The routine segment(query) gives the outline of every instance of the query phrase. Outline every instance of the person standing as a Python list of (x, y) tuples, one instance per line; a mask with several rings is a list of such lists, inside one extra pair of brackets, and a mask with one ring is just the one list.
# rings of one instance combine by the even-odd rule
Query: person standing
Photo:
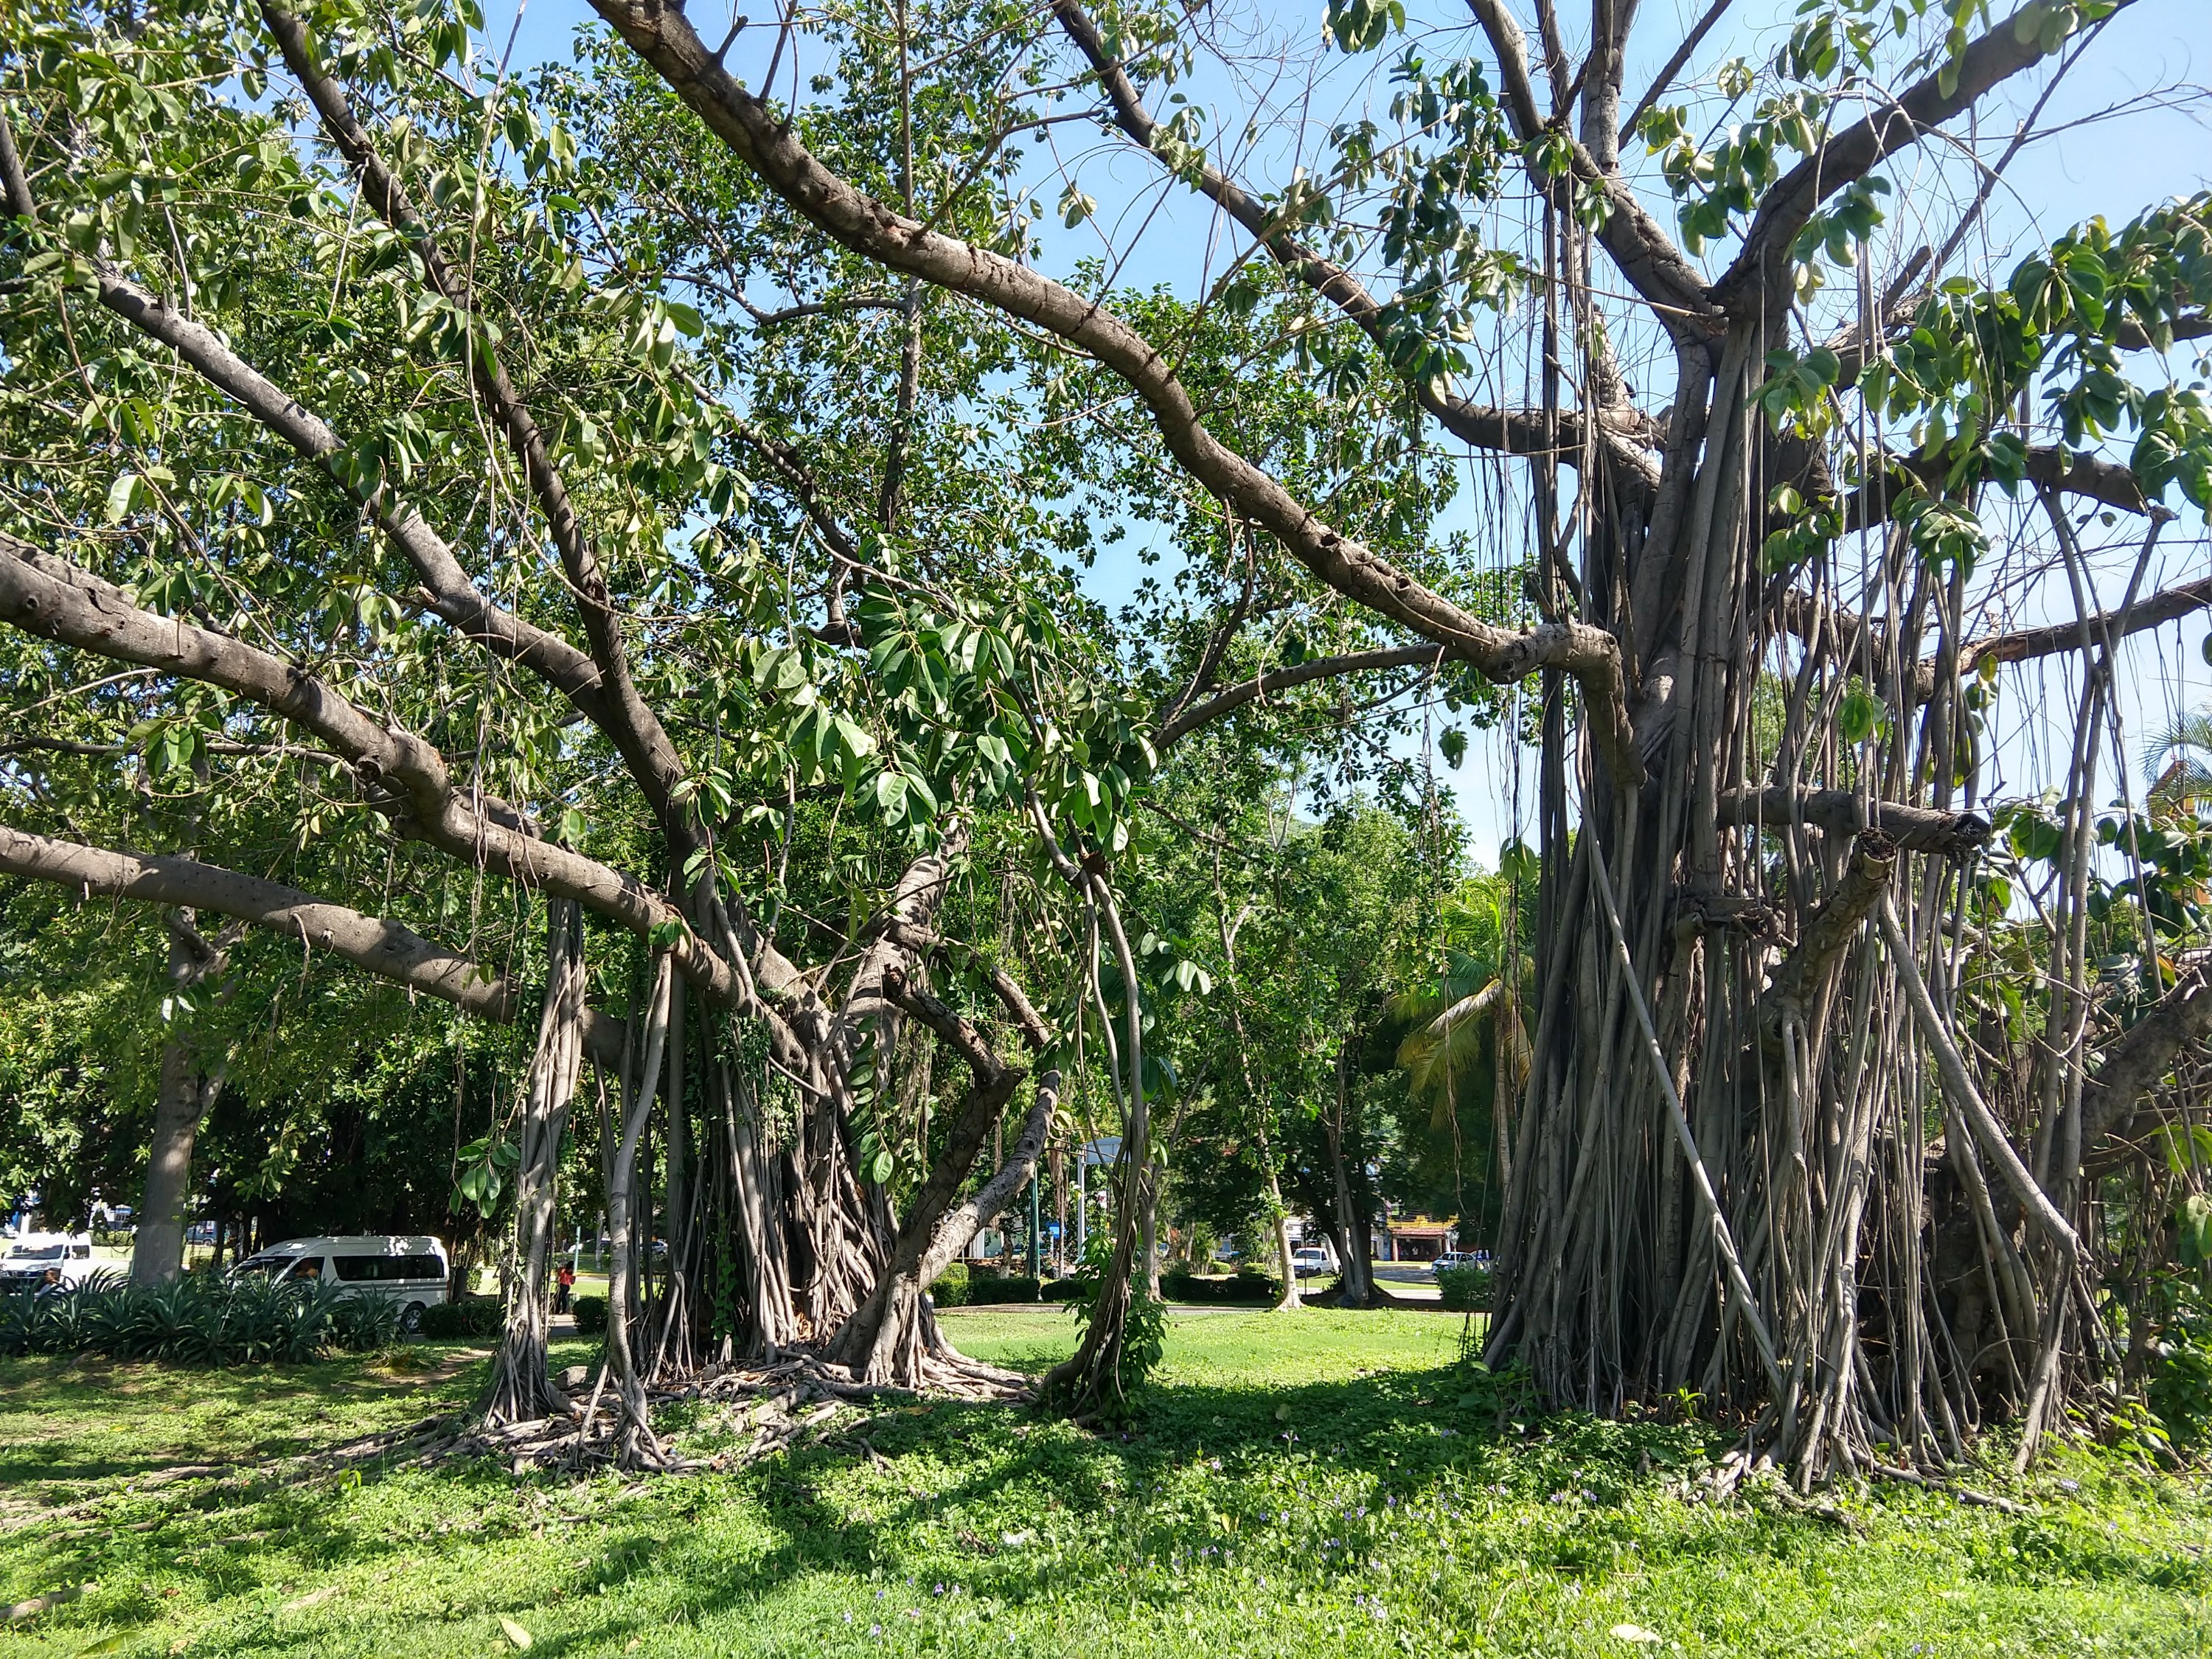
[(572, 1293), (576, 1277), (573, 1264), (564, 1261), (561, 1266), (556, 1275), (556, 1286), (554, 1311), (556, 1316), (566, 1316), (570, 1312)]

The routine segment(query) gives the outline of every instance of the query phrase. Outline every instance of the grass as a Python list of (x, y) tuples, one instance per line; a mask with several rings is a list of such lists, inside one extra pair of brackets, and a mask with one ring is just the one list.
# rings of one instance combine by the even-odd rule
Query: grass
[[(2018, 1517), (1908, 1488), (1844, 1496), (1850, 1529), (1754, 1494), (1717, 1506), (1680, 1495), (1711, 1451), (1699, 1430), (1516, 1416), (1491, 1381), (1453, 1364), (1459, 1321), (1425, 1312), (1176, 1315), (1161, 1384), (1129, 1432), (1096, 1437), (1024, 1411), (920, 1402), (852, 1419), (822, 1443), (739, 1473), (636, 1481), (513, 1476), (494, 1464), (319, 1470), (298, 1455), (467, 1398), (483, 1375), (471, 1350), (422, 1346), (431, 1371), (401, 1375), (361, 1359), (287, 1372), (191, 1373), (36, 1359), (0, 1362), (0, 1601), (92, 1581), (84, 1598), (0, 1632), (0, 1659), (33, 1655), (449, 1656), (515, 1651), (501, 1618), (532, 1636), (538, 1655), (2184, 1655), (2212, 1651), (2212, 1488), (2075, 1455), (2011, 1493), (2031, 1509)], [(949, 1313), (954, 1340), (981, 1357), (1036, 1366), (1068, 1350), (1073, 1327), (1062, 1309)], [(673, 1413), (681, 1443), (703, 1452), (744, 1437), (722, 1409)], [(160, 1481), (163, 1471), (214, 1464), (220, 1471)]]

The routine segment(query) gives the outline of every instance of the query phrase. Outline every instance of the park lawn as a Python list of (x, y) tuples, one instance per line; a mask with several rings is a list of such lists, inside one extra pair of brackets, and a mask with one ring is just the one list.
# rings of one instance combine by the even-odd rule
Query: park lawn
[[(1722, 1505), (1684, 1501), (1683, 1476), (1709, 1462), (1703, 1431), (1520, 1415), (1492, 1378), (1455, 1364), (1461, 1320), (1431, 1312), (1177, 1313), (1158, 1387), (1131, 1430), (1096, 1436), (1018, 1408), (909, 1403), (834, 1421), (824, 1442), (744, 1471), (668, 1479), (514, 1477), (489, 1462), (398, 1469), (302, 1456), (466, 1400), (483, 1376), (483, 1349), (422, 1345), (423, 1374), (358, 1359), (294, 1370), (208, 1373), (37, 1359), (0, 1361), (0, 1601), (92, 1581), (84, 1598), (0, 1632), (0, 1654), (398, 1656), (515, 1652), (507, 1619), (544, 1655), (2179, 1655), (2212, 1652), (2212, 1487), (2072, 1453), (2026, 1486), (1978, 1476), (2030, 1506), (2018, 1516), (1907, 1488), (1841, 1498), (1849, 1528), (1754, 1495)], [(1036, 1366), (1069, 1349), (1073, 1322), (1057, 1308), (963, 1310), (945, 1316), (953, 1340), (980, 1357)], [(704, 1453), (742, 1437), (719, 1407), (672, 1411), (679, 1443)]]

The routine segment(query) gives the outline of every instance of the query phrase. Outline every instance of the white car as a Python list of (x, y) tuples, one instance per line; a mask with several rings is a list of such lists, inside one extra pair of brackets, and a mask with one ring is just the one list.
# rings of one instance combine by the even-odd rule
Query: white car
[(1316, 1277), (1337, 1271), (1329, 1250), (1312, 1246), (1293, 1249), (1291, 1259), (1294, 1274), (1299, 1278)]
[(0, 1256), (0, 1287), (15, 1289), (42, 1284), (77, 1285), (91, 1276), (100, 1266), (93, 1258), (93, 1245), (88, 1234), (25, 1233), (9, 1242), (4, 1256)]
[(1451, 1252), (1440, 1256), (1431, 1266), (1431, 1275), (1437, 1276), (1451, 1269), (1484, 1267), (1488, 1265), (1487, 1257), (1473, 1252)]
[(424, 1308), (447, 1302), (451, 1264), (441, 1240), (428, 1236), (331, 1236), (290, 1240), (271, 1246), (238, 1265), (236, 1274), (266, 1273), (284, 1283), (319, 1282), (337, 1285), (348, 1297), (373, 1294), (389, 1297), (399, 1304), (401, 1327), (410, 1333), (417, 1328)]

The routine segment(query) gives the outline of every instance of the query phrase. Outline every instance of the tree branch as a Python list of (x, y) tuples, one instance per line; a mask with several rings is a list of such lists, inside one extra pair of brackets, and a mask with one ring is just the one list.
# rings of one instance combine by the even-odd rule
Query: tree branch
[[(234, 637), (139, 609), (121, 589), (0, 532), (0, 619), (34, 635), (231, 691), (319, 737), (349, 764), (372, 803), (402, 830), (476, 866), (566, 896), (647, 939), (657, 927), (684, 920), (672, 905), (629, 875), (536, 836), (522, 813), (496, 800), (463, 797), (437, 749), (414, 733), (387, 728), (315, 677)], [(732, 967), (686, 927), (672, 952), (686, 977), (724, 1006), (751, 1012)]]
[[(694, 814), (680, 802), (684, 768), (660, 721), (636, 690), (605, 576), (538, 426), (484, 331), (471, 331), (468, 358), (474, 380), (520, 465), (548, 525), (576, 599), (585, 635), (601, 678), (607, 720), (602, 722), (667, 833), (679, 861), (700, 843)], [(405, 238), (430, 288), (454, 308), (477, 316), (472, 296), (447, 264), (431, 226), (422, 217), (356, 118), (343, 89), (319, 67), (301, 22), (268, 0), (261, 0), (261, 12), (292, 73), (316, 107), (331, 142), (356, 173), (373, 209)]]
[[(1292, 234), (1260, 199), (1207, 161), (1191, 181), (1193, 188), (1216, 204), (1285, 270), (1337, 309), (1378, 345), (1386, 345), (1383, 308), (1357, 276)], [(1543, 411), (1476, 405), (1430, 382), (1413, 388), (1423, 409), (1455, 436), (1476, 447), (1527, 456), (1548, 453), (1568, 464), (1578, 464), (1585, 444), (1582, 411), (1562, 411), (1553, 431), (1547, 433)], [(1158, 125), (1122, 64), (1109, 54), (1094, 21), (1077, 0), (1052, 0), (1054, 14), (1097, 76), (1112, 109), (1115, 124), (1139, 146), (1158, 158)], [(1615, 463), (1654, 487), (1657, 474), (1636, 442), (1601, 415), (1596, 433)]]
[(1971, 108), (1996, 87), (2044, 59), (2038, 23), (2043, 7), (2033, 2), (1968, 44), (1957, 62), (1930, 74), (1898, 98), (1827, 139), (1766, 192), (1754, 215), (1737, 257), (1712, 291), (1726, 305), (1748, 293), (1764, 291), (1768, 261), (1788, 249), (1822, 202), (1863, 177), (1883, 160), (1921, 142), (1929, 133)]
[(2081, 1146), (2094, 1150), (2085, 1166), (2100, 1174), (2133, 1156), (2146, 1156), (2145, 1141), (2165, 1124), (2157, 1113), (2139, 1111), (2140, 1102), (2172, 1067), (2185, 1050), (2212, 1032), (2212, 963), (2201, 963), (2185, 971), (2148, 1014), (2108, 1045), (2096, 1073), (2084, 1082), (2081, 1103)]
[(1674, 82), (1708, 33), (1733, 3), (1733, 0), (1715, 0), (1662, 67), (1619, 130), (1615, 143), (1623, 149), (1629, 143), (1644, 116), (1671, 87)]
[[(600, 690), (599, 668), (586, 653), (492, 604), (478, 592), (450, 547), (409, 504), (395, 497), (386, 483), (366, 493), (352, 485), (334, 464), (343, 448), (340, 437), (325, 422), (246, 362), (211, 330), (186, 317), (167, 300), (131, 281), (106, 260), (92, 260), (100, 304), (145, 335), (167, 345), (201, 377), (237, 402), (254, 419), (325, 471), (339, 489), (367, 512), (416, 574), (425, 608), (493, 653), (532, 671), (604, 730), (611, 718)], [(36, 207), (19, 165), (15, 176), (4, 179), (11, 212), (35, 221)], [(4, 108), (0, 108), (0, 143), (14, 148)]]
[[(191, 858), (119, 852), (58, 840), (0, 823), (0, 875), (41, 881), (81, 893), (222, 915), (343, 958), (375, 975), (441, 1000), (495, 1024), (509, 1024), (531, 1009), (523, 988), (476, 961), (428, 940), (398, 921), (373, 917), (290, 887)], [(587, 1014), (586, 1044), (600, 1064), (618, 1065), (623, 1044), (623, 1022), (602, 1013)]]
[(1975, 813), (1956, 813), (1887, 801), (1871, 802), (1864, 826), (1859, 822), (1862, 798), (1852, 790), (1804, 790), (1795, 794), (1779, 785), (1723, 792), (1718, 799), (1719, 822), (1727, 826), (1808, 824), (1832, 835), (1851, 836), (1870, 830), (1901, 850), (1962, 858), (1985, 842), (1993, 830), (1988, 820)]
[(1361, 672), (1442, 663), (1447, 653), (1434, 645), (1378, 649), (1339, 655), (1268, 671), (1224, 689), (1175, 716), (1164, 726), (1155, 741), (1155, 749), (1162, 752), (1192, 732), (1267, 696), (1316, 680)]
[(1290, 554), (1327, 585), (1442, 646), (1496, 682), (1514, 681), (1546, 666), (1573, 674), (1581, 684), (1595, 744), (1616, 769), (1638, 767), (1618, 646), (1601, 629), (1560, 623), (1516, 634), (1475, 617), (1322, 520), (1274, 477), (1212, 435), (1171, 366), (1146, 338), (1105, 308), (1018, 262), (944, 234), (895, 212), (825, 167), (799, 141), (792, 125), (728, 76), (678, 9), (665, 0), (593, 0), (596, 9), (762, 180), (837, 243), (899, 272), (918, 276), (1030, 323), (1087, 352), (1122, 379), (1146, 405), (1169, 450), (1192, 477), (1248, 520), (1273, 535)]
[[(1601, 166), (1583, 143), (1562, 134), (1569, 148), (1572, 178), (1601, 189), (1611, 210), (1595, 234), (1626, 279), (1675, 337), (1707, 338), (1725, 326), (1725, 316), (1707, 293), (1705, 280), (1615, 169)], [(1525, 143), (1542, 135), (1547, 125), (1539, 113), (1528, 69), (1526, 38), (1504, 0), (1469, 0), (1469, 4), (1498, 59), (1507, 112), (1516, 136)], [(1549, 199), (1556, 199), (1568, 181), (1546, 176), (1532, 156), (1528, 165), (1533, 184)]]

